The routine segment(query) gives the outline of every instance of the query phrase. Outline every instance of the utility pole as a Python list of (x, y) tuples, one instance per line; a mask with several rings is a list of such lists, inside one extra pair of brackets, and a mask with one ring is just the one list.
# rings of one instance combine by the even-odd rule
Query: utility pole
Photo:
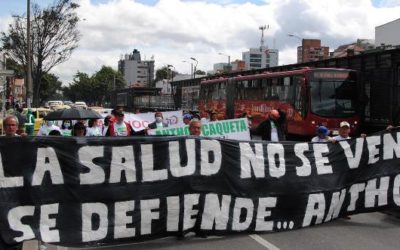
[(198, 62), (196, 58), (192, 57), (190, 59), (196, 62), (195, 66), (194, 67), (193, 74), (193, 78), (197, 77), (196, 76), (196, 71)]
[(33, 99), (33, 94), (32, 75), (32, 67), (31, 50), (32, 50), (31, 46), (31, 42), (30, 15), (30, 0), (27, 0), (27, 107), (31, 109), (31, 103)]
[(261, 52), (264, 46), (264, 30), (269, 29), (269, 25), (263, 25), (265, 26), (260, 26), (259, 29), (260, 29), (262, 33), (261, 36), (260, 46), (260, 50)]

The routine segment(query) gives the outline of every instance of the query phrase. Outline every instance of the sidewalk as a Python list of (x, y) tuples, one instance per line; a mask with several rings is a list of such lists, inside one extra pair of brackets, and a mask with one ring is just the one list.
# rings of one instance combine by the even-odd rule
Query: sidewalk
[[(41, 250), (43, 249), (39, 249), (38, 241), (36, 240), (30, 240), (32, 241), (28, 241), (24, 242), (22, 250)], [(48, 245), (46, 243), (46, 250), (68, 250), (68, 248), (66, 247), (62, 247), (58, 246)]]

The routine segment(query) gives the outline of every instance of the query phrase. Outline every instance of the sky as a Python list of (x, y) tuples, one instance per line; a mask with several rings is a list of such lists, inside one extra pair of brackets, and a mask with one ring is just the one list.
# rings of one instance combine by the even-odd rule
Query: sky
[[(260, 46), (261, 32), (258, 28), (263, 25), (270, 26), (265, 32), (265, 42), (268, 47), (279, 49), (279, 65), (296, 63), (297, 51), (301, 41), (297, 38), (288, 36), (290, 33), (302, 38), (321, 39), (322, 46), (329, 46), (331, 52), (340, 45), (355, 42), (358, 38), (367, 39), (374, 39), (375, 27), (400, 18), (400, 0), (197, 0), (75, 0), (80, 6), (77, 12), (82, 21), (78, 25), (81, 35), (79, 46), (68, 61), (54, 68), (51, 72), (60, 77), (64, 85), (68, 85), (78, 71), (93, 74), (104, 65), (117, 69), (118, 60), (125, 54), (130, 54), (135, 48), (141, 52), (142, 60), (154, 58), (157, 69), (172, 64), (177, 72), (190, 74), (190, 57), (196, 58), (198, 62), (197, 68), (206, 71), (211, 70), (214, 63), (227, 62), (229, 54), (231, 61), (242, 58), (242, 52)], [(0, 0), (0, 31), (6, 32), (13, 15), (23, 15), (26, 11), (26, 0)], [(52, 4), (54, 0), (30, 0), (42, 7)]]

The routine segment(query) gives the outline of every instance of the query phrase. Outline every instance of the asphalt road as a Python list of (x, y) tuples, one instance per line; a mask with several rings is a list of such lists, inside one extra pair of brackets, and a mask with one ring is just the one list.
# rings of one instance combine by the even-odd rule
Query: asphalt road
[(392, 216), (381, 213), (371, 213), (367, 214), (361, 214), (352, 216), (350, 220), (344, 219), (338, 219), (332, 222), (298, 230), (276, 233), (271, 233), (252, 235), (235, 235), (223, 237), (209, 237), (205, 239), (192, 236), (187, 237), (183, 240), (178, 240), (172, 237), (141, 243), (126, 245), (107, 247), (85, 248), (70, 248), (49, 246), (47, 250), (91, 250), (95, 249), (106, 250), (128, 250), (133, 249), (137, 250), (154, 249), (185, 249), (196, 250), (205, 249), (210, 250), (214, 249), (239, 250), (249, 249), (260, 250), (271, 249), (269, 250), (286, 249), (318, 249), (331, 250), (350, 249), (354, 250), (358, 249), (367, 250), (386, 249), (384, 250), (396, 249), (400, 249), (400, 219)]

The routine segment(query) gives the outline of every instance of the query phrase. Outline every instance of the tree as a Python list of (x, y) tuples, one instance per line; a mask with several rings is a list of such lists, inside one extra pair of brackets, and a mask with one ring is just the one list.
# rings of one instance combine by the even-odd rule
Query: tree
[(107, 96), (114, 90), (120, 89), (125, 87), (125, 82), (121, 73), (116, 71), (110, 67), (106, 66), (102, 66), (100, 70), (91, 76), (85, 73), (81, 72), (77, 72), (73, 80), (73, 83), (68, 86), (63, 88), (64, 95), (73, 101), (81, 100), (93, 105), (97, 105), (102, 104)]
[(125, 87), (125, 82), (122, 74), (108, 66), (102, 66), (102, 68), (92, 76), (93, 84), (93, 89), (91, 90), (94, 94), (95, 92), (95, 100), (94, 98), (95, 104), (101, 104), (106, 96), (108, 95), (114, 90), (120, 89)]
[(177, 75), (177, 72), (174, 71), (170, 68), (166, 66), (165, 66), (157, 70), (156, 71), (156, 77), (155, 82), (157, 82), (164, 79), (171, 79)]
[(40, 92), (40, 103), (42, 103), (48, 100), (55, 99), (60, 99), (60, 93), (56, 93), (61, 90), (62, 82), (58, 80), (60, 79), (58, 77), (53, 74), (49, 73), (45, 73), (42, 78), (41, 82), (43, 86), (42, 85), (42, 89)]
[(68, 87), (63, 87), (62, 89), (64, 97), (68, 98), (69, 99), (74, 102), (79, 100), (83, 100), (89, 103), (93, 100), (91, 99), (93, 98), (91, 94), (92, 92), (87, 90), (90, 90), (92, 86), (92, 80), (90, 76), (88, 74), (81, 72), (78, 71), (75, 75), (73, 79), (73, 83), (70, 83)]
[[(32, 5), (31, 39), (32, 57), (33, 100), (34, 107), (38, 105), (40, 98), (40, 93), (42, 86), (43, 75), (49, 72), (53, 67), (66, 61), (77, 46), (79, 38), (79, 33), (77, 29), (77, 24), (79, 19), (75, 11), (79, 6), (70, 0), (59, 0), (52, 5), (42, 10), (36, 3)], [(12, 24), (9, 25), (8, 33), (2, 32), (0, 36), (4, 49), (8, 50), (10, 56), (18, 63), (22, 65), (27, 65), (27, 46), (26, 21), (24, 16), (15, 16)]]
[(195, 74), (198, 75), (206, 75), (206, 72), (199, 69), (197, 70), (196, 70)]

